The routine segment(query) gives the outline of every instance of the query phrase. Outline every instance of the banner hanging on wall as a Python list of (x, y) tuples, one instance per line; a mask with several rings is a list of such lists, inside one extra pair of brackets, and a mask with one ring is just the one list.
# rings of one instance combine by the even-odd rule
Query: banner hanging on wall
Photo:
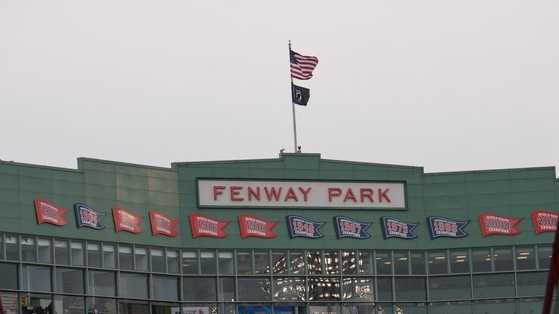
[(94, 209), (90, 207), (83, 203), (74, 203), (74, 209), (76, 218), (77, 228), (86, 227), (93, 229), (98, 230), (104, 229), (105, 227), (102, 223), (102, 219), (105, 215), (105, 213), (99, 210)]
[(177, 233), (178, 220), (170, 218), (159, 212), (155, 211), (150, 211), (149, 214), (151, 230), (153, 235), (162, 235), (170, 237), (176, 237)]
[(47, 201), (43, 200), (36, 199), (34, 202), (35, 209), (37, 222), (39, 224), (43, 224), (45, 223), (58, 226), (62, 226), (66, 225), (65, 212), (66, 214), (67, 209), (55, 206)]
[(538, 234), (548, 232), (557, 232), (557, 226), (559, 218), (559, 213), (554, 211), (540, 209), (532, 210), (531, 218), (535, 233)]
[(464, 228), (469, 224), (469, 220), (454, 220), (442, 217), (429, 216), (427, 218), (427, 222), (429, 229), (431, 238), (434, 239), (442, 237), (459, 238), (463, 238), (469, 234), (465, 232)]
[(277, 222), (263, 219), (252, 216), (240, 215), (238, 219), (240, 230), (240, 234), (242, 238), (252, 237), (263, 238), (274, 238), (278, 235), (272, 230), (277, 224)]
[(315, 239), (324, 237), (322, 233), (321, 235), (320, 228), (325, 224), (322, 222), (318, 222), (299, 216), (290, 215), (286, 217), (287, 221), (288, 229), (289, 234), (291, 238), (301, 237)]
[(417, 235), (415, 233), (415, 229), (417, 228), (418, 224), (407, 223), (391, 217), (381, 217), (381, 223), (383, 234), (384, 239), (392, 238), (413, 239), (417, 238)]
[(497, 215), (489, 213), (483, 213), (479, 215), (479, 221), (482, 234), (485, 237), (492, 235), (506, 235), (511, 236), (519, 234), (520, 232), (516, 226), (521, 222), (521, 218), (517, 218)]
[(143, 218), (128, 211), (124, 209), (120, 208), (113, 208), (112, 211), (114, 221), (115, 231), (117, 232), (124, 231), (132, 233), (137, 234), (142, 232), (141, 223), (143, 222)]
[(189, 220), (192, 236), (193, 238), (204, 237), (224, 238), (228, 236), (224, 229), (230, 223), (229, 221), (214, 219), (209, 217), (193, 214), (189, 216)]
[(370, 226), (370, 223), (361, 222), (351, 218), (342, 216), (334, 217), (336, 233), (338, 238), (344, 238), (367, 239), (371, 237), (371, 236), (368, 230)]

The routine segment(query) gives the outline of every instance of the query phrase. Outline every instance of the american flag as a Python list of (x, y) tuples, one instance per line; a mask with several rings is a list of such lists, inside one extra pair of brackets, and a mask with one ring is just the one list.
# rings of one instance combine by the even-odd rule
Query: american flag
[(312, 78), (312, 72), (318, 64), (318, 58), (314, 56), (306, 56), (302, 55), (290, 50), (291, 75), (293, 79), (306, 80)]

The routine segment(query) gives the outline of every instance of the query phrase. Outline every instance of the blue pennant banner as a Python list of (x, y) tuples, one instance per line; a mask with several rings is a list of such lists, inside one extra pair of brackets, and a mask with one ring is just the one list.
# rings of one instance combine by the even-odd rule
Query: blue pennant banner
[(431, 238), (433, 239), (441, 237), (460, 238), (466, 237), (468, 234), (464, 229), (468, 224), (470, 220), (452, 220), (447, 218), (441, 217), (430, 216), (426, 218), (429, 227)]
[(342, 216), (334, 216), (337, 236), (339, 238), (346, 238), (367, 239), (372, 236), (368, 233), (369, 226), (370, 228), (370, 223), (366, 223), (355, 220), (354, 219)]
[(299, 216), (290, 215), (286, 217), (288, 226), (288, 230), (291, 238), (301, 237), (306, 238), (312, 238), (314, 239), (323, 237), (323, 234), (320, 233), (320, 229), (324, 223), (322, 222), (318, 222)]
[(89, 207), (85, 204), (81, 203), (74, 203), (74, 209), (76, 218), (77, 226), (80, 227), (86, 227), (98, 230), (104, 229), (106, 227), (102, 224), (102, 220), (106, 213)]
[(417, 238), (415, 231), (418, 225), (416, 224), (406, 223), (394, 218), (388, 217), (381, 217), (381, 222), (383, 234), (384, 239), (392, 238), (413, 239)]

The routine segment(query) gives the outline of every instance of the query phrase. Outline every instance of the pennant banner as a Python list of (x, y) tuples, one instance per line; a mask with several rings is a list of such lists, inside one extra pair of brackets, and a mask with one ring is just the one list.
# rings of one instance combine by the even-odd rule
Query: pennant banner
[(351, 218), (339, 216), (334, 217), (335, 223), (336, 233), (338, 238), (346, 238), (367, 239), (372, 236), (368, 233), (369, 226), (370, 228), (370, 223), (366, 223), (355, 220)]
[(273, 221), (266, 220), (252, 216), (240, 215), (238, 219), (240, 230), (240, 234), (242, 238), (252, 237), (265, 238), (274, 238), (278, 235), (272, 230), (277, 224), (277, 222)]
[(469, 220), (452, 220), (447, 218), (430, 216), (426, 218), (429, 227), (431, 238), (433, 239), (441, 237), (460, 238), (466, 237), (469, 233), (466, 233), (464, 229), (469, 222)]
[(554, 211), (537, 209), (532, 211), (531, 216), (532, 223), (535, 231), (537, 235), (538, 234), (548, 232), (557, 232), (557, 226), (559, 218), (559, 213)]
[(224, 229), (229, 223), (229, 221), (219, 220), (200, 215), (192, 214), (189, 218), (192, 236), (193, 238), (204, 237), (224, 238), (228, 236)]
[(86, 227), (91, 228), (96, 230), (100, 230), (106, 228), (102, 223), (102, 219), (105, 215), (105, 213), (101, 211), (89, 207), (83, 203), (74, 203), (74, 209), (76, 218), (77, 228)]
[(416, 224), (406, 223), (394, 218), (388, 217), (381, 217), (381, 223), (383, 234), (384, 239), (392, 238), (413, 239), (417, 238), (415, 231), (418, 225)]
[(483, 213), (479, 215), (479, 220), (481, 231), (483, 236), (486, 237), (490, 235), (508, 235), (510, 236), (519, 234), (520, 232), (517, 227), (521, 220), (520, 218), (509, 217), (496, 215), (489, 213)]
[(67, 223), (65, 217), (65, 213), (68, 209), (61, 208), (53, 205), (48, 202), (49, 201), (36, 199), (34, 202), (36, 217), (38, 224), (42, 224), (46, 223), (58, 226), (63, 226)]
[(112, 210), (114, 223), (116, 232), (124, 231), (136, 234), (142, 232), (142, 229), (140, 225), (143, 221), (143, 219), (141, 216), (133, 214), (126, 210), (121, 208), (113, 208)]
[(156, 211), (150, 211), (149, 213), (150, 223), (152, 235), (159, 235), (157, 234), (164, 235), (170, 237), (176, 237), (177, 233), (178, 220), (170, 218)]
[(320, 232), (320, 228), (325, 224), (322, 222), (317, 222), (303, 217), (290, 215), (286, 217), (287, 221), (289, 234), (291, 238), (301, 237), (306, 238), (311, 238), (315, 239), (324, 237)]

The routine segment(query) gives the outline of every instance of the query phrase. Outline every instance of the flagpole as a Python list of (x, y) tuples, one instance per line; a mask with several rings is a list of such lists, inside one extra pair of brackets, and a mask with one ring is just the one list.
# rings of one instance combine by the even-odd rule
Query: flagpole
[(290, 85), (291, 93), (292, 107), (293, 125), (294, 145), (294, 153), (298, 152), (297, 147), (298, 149), (297, 142), (297, 137), (296, 122), (295, 105), (293, 101), (293, 77), (291, 74), (291, 41), (289, 40), (288, 46), (289, 50), (290, 66), (290, 75), (291, 87)]

